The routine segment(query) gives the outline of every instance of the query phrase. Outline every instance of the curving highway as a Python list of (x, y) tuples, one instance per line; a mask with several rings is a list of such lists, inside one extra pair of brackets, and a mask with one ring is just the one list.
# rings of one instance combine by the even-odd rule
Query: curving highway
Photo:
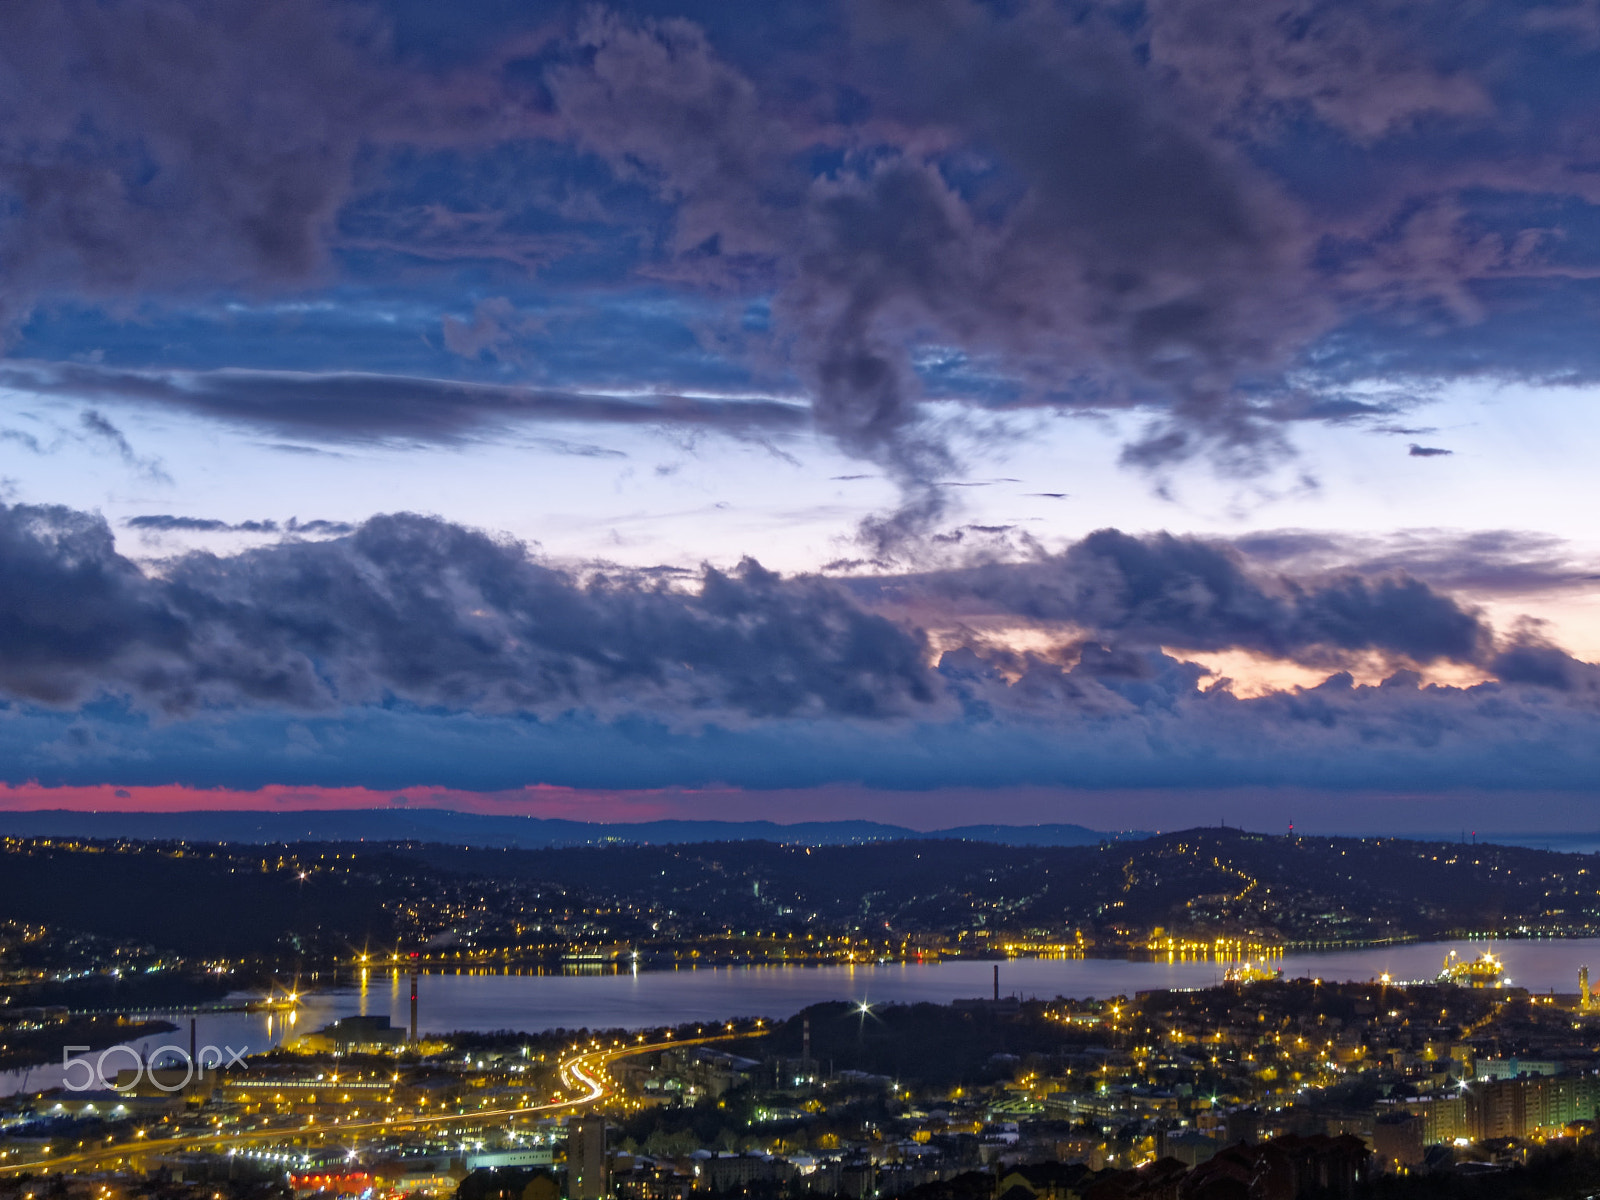
[(548, 1115), (579, 1110), (610, 1098), (615, 1090), (608, 1068), (619, 1059), (678, 1046), (696, 1045), (752, 1035), (754, 1028), (708, 1036), (591, 1048), (562, 1061), (557, 1068), (564, 1087), (584, 1089), (580, 1095), (540, 1104), (434, 1115), (394, 1117), (348, 1122), (310, 1118), (294, 1124), (271, 1125), (244, 1131), (221, 1131), (211, 1134), (191, 1134), (155, 1139), (137, 1137), (118, 1142), (106, 1142), (69, 1153), (0, 1164), (0, 1178), (31, 1172), (56, 1173), (114, 1169), (132, 1158), (172, 1152), (209, 1152), (265, 1142), (391, 1132), (440, 1125), (478, 1124), (525, 1116)]

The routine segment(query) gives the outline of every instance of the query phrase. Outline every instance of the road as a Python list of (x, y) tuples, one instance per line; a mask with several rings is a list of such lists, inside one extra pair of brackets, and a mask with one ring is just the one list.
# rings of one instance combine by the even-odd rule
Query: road
[(184, 1135), (159, 1139), (137, 1138), (85, 1148), (74, 1152), (0, 1165), (0, 1179), (28, 1172), (49, 1174), (109, 1169), (126, 1164), (128, 1158), (179, 1152), (211, 1152), (266, 1142), (359, 1135), (366, 1133), (389, 1133), (432, 1126), (477, 1124), (521, 1117), (570, 1114), (610, 1098), (615, 1090), (608, 1068), (622, 1058), (678, 1046), (697, 1045), (749, 1036), (760, 1031), (758, 1027), (696, 1038), (593, 1047), (562, 1061), (557, 1069), (564, 1086), (584, 1088), (582, 1094), (542, 1104), (423, 1116), (411, 1116), (349, 1122), (308, 1119), (304, 1122), (250, 1130)]

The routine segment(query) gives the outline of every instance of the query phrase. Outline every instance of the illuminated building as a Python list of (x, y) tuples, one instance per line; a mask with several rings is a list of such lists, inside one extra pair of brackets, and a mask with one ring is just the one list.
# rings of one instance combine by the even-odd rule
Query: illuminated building
[(603, 1117), (584, 1116), (571, 1118), (567, 1126), (567, 1158), (568, 1200), (600, 1200), (609, 1193), (606, 1158), (606, 1124)]

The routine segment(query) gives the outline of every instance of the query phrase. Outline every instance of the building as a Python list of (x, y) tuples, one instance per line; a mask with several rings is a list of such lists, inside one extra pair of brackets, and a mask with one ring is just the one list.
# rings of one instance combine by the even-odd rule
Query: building
[(1525, 1137), (1541, 1129), (1560, 1129), (1573, 1120), (1594, 1120), (1600, 1096), (1600, 1080), (1592, 1076), (1545, 1076), (1506, 1080), (1474, 1085), (1467, 1094), (1478, 1096), (1481, 1109), (1479, 1139), (1502, 1137)]
[(374, 1181), (370, 1174), (360, 1171), (317, 1172), (292, 1173), (289, 1178), (290, 1188), (297, 1197), (306, 1197), (321, 1193), (345, 1196), (358, 1196), (373, 1189)]
[(290, 1049), (302, 1054), (369, 1054), (393, 1051), (406, 1045), (406, 1032), (393, 1026), (388, 1015), (358, 1015), (344, 1018), (313, 1032), (301, 1036), (290, 1043)]
[(688, 1200), (694, 1189), (695, 1179), (691, 1174), (647, 1159), (635, 1159), (626, 1170), (619, 1164), (612, 1181), (614, 1194), (621, 1200)]
[(1562, 1065), (1554, 1061), (1514, 1057), (1508, 1058), (1490, 1058), (1476, 1059), (1475, 1078), (1481, 1080), (1514, 1079), (1523, 1076), (1549, 1076), (1562, 1074)]
[(718, 1097), (745, 1082), (761, 1065), (758, 1061), (704, 1046), (675, 1048), (661, 1054), (660, 1071), (664, 1076), (682, 1081), (692, 1095)]
[(216, 1087), (217, 1098), (226, 1103), (239, 1105), (246, 1113), (271, 1112), (304, 1114), (335, 1113), (352, 1116), (359, 1114), (371, 1116), (387, 1110), (395, 1095), (395, 1085), (389, 1081), (359, 1080), (340, 1081), (337, 1077), (286, 1077), (237, 1074), (223, 1077)]
[(1092, 1175), (1091, 1169), (1084, 1163), (1042, 1162), (1015, 1167), (1001, 1177), (995, 1185), (995, 1194), (1003, 1196), (1018, 1186), (1026, 1191), (1029, 1200), (1076, 1200)]
[(1397, 1113), (1408, 1113), (1422, 1120), (1421, 1137), (1424, 1146), (1453, 1143), (1459, 1139), (1472, 1139), (1473, 1116), (1466, 1098), (1460, 1091), (1448, 1094), (1408, 1100), (1401, 1103), (1385, 1103), (1379, 1106), (1378, 1119)]
[(600, 1200), (609, 1193), (606, 1153), (606, 1124), (603, 1117), (593, 1116), (572, 1117), (567, 1124), (567, 1200)]
[(1380, 1112), (1408, 1112), (1421, 1118), (1423, 1146), (1466, 1140), (1475, 1141), (1498, 1138), (1524, 1138), (1540, 1130), (1560, 1130), (1574, 1120), (1593, 1120), (1600, 1105), (1600, 1076), (1555, 1076), (1513, 1078), (1474, 1082), (1451, 1094), (1382, 1105)]
[(1177, 1191), (1178, 1200), (1209, 1200), (1213, 1196), (1246, 1196), (1254, 1200), (1293, 1200), (1304, 1197), (1349, 1197), (1355, 1195), (1368, 1178), (1369, 1154), (1361, 1139), (1346, 1134), (1338, 1137), (1288, 1135), (1256, 1144), (1241, 1143), (1225, 1148), (1179, 1181)]
[(474, 1153), (465, 1155), (464, 1164), (468, 1170), (514, 1168), (547, 1167), (553, 1164), (553, 1150), (547, 1146), (535, 1146), (513, 1149)]
[(152, 1100), (176, 1098), (179, 1102), (201, 1104), (210, 1099), (216, 1087), (217, 1072), (197, 1068), (190, 1062), (181, 1067), (146, 1067), (118, 1069), (114, 1089), (120, 1096)]
[(725, 1192), (749, 1188), (754, 1183), (781, 1182), (794, 1173), (788, 1162), (770, 1155), (722, 1153), (705, 1160), (701, 1165), (700, 1183), (703, 1188), (716, 1192)]
[(450, 1196), (467, 1173), (458, 1163), (451, 1163), (449, 1159), (423, 1157), (419, 1158), (400, 1158), (375, 1165), (371, 1171), (373, 1190), (400, 1196)]
[(1390, 1173), (1398, 1173), (1420, 1165), (1425, 1158), (1425, 1121), (1421, 1115), (1410, 1112), (1394, 1112), (1379, 1116), (1373, 1124), (1373, 1148), (1378, 1170)]
[(1213, 1157), (1225, 1146), (1222, 1141), (1195, 1130), (1163, 1131), (1158, 1140), (1158, 1156), (1164, 1158), (1172, 1158), (1189, 1167), (1197, 1166)]
[(868, 1200), (877, 1193), (877, 1174), (876, 1167), (870, 1156), (853, 1158), (841, 1164), (838, 1178), (837, 1195), (849, 1197), (853, 1200)]

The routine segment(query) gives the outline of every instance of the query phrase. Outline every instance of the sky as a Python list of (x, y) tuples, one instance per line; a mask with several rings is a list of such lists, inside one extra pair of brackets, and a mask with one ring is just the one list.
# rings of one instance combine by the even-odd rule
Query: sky
[(0, 807), (243, 808), (418, 804), (606, 820), (866, 817), (925, 828), (976, 821), (1072, 821), (1108, 830), (1230, 822), (1317, 830), (1590, 829), (1600, 826), (1600, 141), (1600, 3), (970, 0), (562, 3), (299, 0), (12, 0), (0, 16)]

